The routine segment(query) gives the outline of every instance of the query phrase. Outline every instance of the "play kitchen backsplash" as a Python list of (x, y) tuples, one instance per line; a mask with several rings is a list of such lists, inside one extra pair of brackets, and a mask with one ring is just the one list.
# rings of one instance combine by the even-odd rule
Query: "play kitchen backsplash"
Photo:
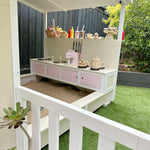
[[(48, 37), (57, 38), (70, 38), (74, 39), (73, 41), (72, 48), (71, 46), (69, 50), (67, 50), (66, 54), (62, 55), (66, 58), (65, 60), (62, 60), (62, 58), (64, 59), (64, 57), (60, 56), (59, 58), (55, 58), (55, 57), (53, 54), (52, 56), (45, 59), (46, 58), (41, 58), (38, 60), (51, 60), (51, 62), (56, 63), (66, 63), (66, 64), (71, 66), (75, 66), (79, 68), (89, 68), (92, 70), (96, 70), (105, 69), (105, 67), (104, 62), (98, 57), (100, 56), (93, 56), (93, 57), (90, 61), (84, 60), (82, 58), (82, 50), (83, 40), (84, 38), (89, 39), (104, 39), (103, 37), (99, 37), (98, 33), (93, 34), (89, 33), (85, 35), (85, 25), (83, 25), (81, 30), (79, 30), (79, 25), (76, 30), (75, 32), (73, 27), (68, 29), (68, 32), (64, 31), (63, 29), (58, 26), (56, 28), (55, 24), (55, 20), (53, 18), (52, 24), (52, 28), (48, 27), (48, 28), (46, 31), (46, 33)], [(111, 27), (107, 28), (105, 28), (104, 31), (107, 35), (106, 36), (106, 40), (113, 40), (113, 35), (118, 33), (117, 28)]]
[(73, 41), (73, 45), (72, 50), (68, 50), (66, 53), (66, 55), (67, 63), (69, 64), (78, 66), (78, 68), (85, 68), (90, 67), (91, 70), (98, 70), (106, 68), (104, 66), (104, 64), (98, 56), (96, 56), (93, 58), (92, 59), (90, 64), (87, 60), (83, 60), (82, 57), (82, 47), (83, 39), (76, 39)]

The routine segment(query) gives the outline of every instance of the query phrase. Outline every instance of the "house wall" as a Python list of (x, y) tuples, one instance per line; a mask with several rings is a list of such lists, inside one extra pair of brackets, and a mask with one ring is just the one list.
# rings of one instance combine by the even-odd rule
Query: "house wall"
[[(10, 15), (10, 0), (0, 0), (0, 42), (0, 116), (1, 118), (4, 114), (2, 109), (5, 107), (12, 107), (14, 106), (13, 83), (13, 76), (12, 61), (12, 57), (11, 38), (11, 34)], [(0, 129), (0, 150), (5, 150), (12, 147), (16, 145), (16, 139), (15, 130), (9, 130), (6, 128), (4, 129)]]

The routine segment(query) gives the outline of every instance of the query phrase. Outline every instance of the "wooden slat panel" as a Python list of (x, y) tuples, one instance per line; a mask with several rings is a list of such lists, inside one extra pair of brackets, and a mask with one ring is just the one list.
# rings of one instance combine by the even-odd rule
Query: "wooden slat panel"
[(19, 31), (19, 40), (20, 60), (20, 64), (21, 68), (25, 68), (29, 67), (29, 60), (30, 58), (41, 57), (43, 56), (43, 51), (42, 53), (43, 47), (43, 15), (40, 13), (20, 3), (18, 3), (18, 13)]
[(40, 130), (41, 132), (40, 127), (40, 107), (37, 105), (33, 103), (32, 104), (32, 110), (31, 108), (32, 112), (32, 150), (41, 150), (41, 135)]
[(36, 50), (35, 48), (36, 53), (36, 57), (39, 57), (37, 58), (42, 57), (42, 55), (41, 51), (43, 50), (42, 46), (43, 46), (42, 40), (43, 36), (42, 31), (44, 28), (44, 26), (42, 26), (43, 19), (43, 15), (41, 13), (37, 12), (36, 15), (36, 33), (35, 31), (36, 35)]
[(83, 131), (83, 127), (82, 126), (75, 123), (71, 121), (70, 122), (70, 133), (69, 146), (69, 150), (82, 150), (82, 143)]
[(100, 135), (99, 134), (98, 146), (98, 150), (115, 150), (115, 142)]
[(65, 12), (64, 16), (65, 14), (64, 19), (64, 30), (68, 32), (69, 25), (68, 22), (68, 12)]
[[(23, 47), (22, 51), (21, 55), (22, 53), (22, 58), (20, 60), (22, 59), (25, 64), (29, 64), (29, 48), (28, 50), (29, 46), (29, 43), (28, 45), (29, 39), (29, 24), (28, 26), (29, 22), (29, 16), (27, 15), (23, 15), (22, 18), (22, 24), (23, 28), (22, 35), (22, 42), (23, 46), (22, 49)], [(22, 11), (23, 14), (28, 14), (29, 10), (29, 7), (25, 6), (21, 7), (23, 8)]]
[(35, 22), (36, 24), (35, 16), (36, 18), (36, 11), (32, 9), (29, 9), (29, 54), (30, 58), (35, 58), (36, 54), (35, 47), (36, 49), (36, 43), (35, 42), (36, 36), (35, 32), (36, 26)]
[(49, 114), (49, 150), (59, 150), (59, 115), (50, 111)]
[[(72, 26), (73, 26), (76, 31), (77, 26), (79, 26), (79, 30), (81, 30), (83, 25), (86, 25), (85, 28), (87, 34), (89, 32), (93, 34), (96, 32), (98, 32), (97, 28), (101, 29), (100, 30), (99, 34), (102, 35), (104, 27), (107, 27), (107, 25), (106, 25), (102, 22), (102, 18), (105, 18), (108, 16), (104, 13), (100, 11), (94, 10), (96, 9), (89, 9), (71, 10), (72, 11), (62, 12), (54, 12), (48, 13), (48, 24), (50, 19), (52, 23), (52, 21), (53, 17), (55, 20), (56, 26), (58, 25), (64, 29), (64, 30), (68, 31), (68, 28)], [(98, 18), (98, 16), (102, 17), (100, 18)], [(55, 14), (54, 16), (52, 15)], [(51, 23), (50, 26), (51, 28)], [(100, 15), (98, 14), (102, 14)]]
[(85, 25), (85, 31), (86, 33), (90, 33), (89, 28), (89, 23), (90, 13), (90, 9), (86, 9), (86, 19), (85, 23), (86, 27)]

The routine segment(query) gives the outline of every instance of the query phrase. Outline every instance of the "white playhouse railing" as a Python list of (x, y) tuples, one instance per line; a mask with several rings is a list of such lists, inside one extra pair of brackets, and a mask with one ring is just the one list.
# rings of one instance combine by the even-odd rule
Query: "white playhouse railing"
[(69, 146), (69, 150), (82, 150), (83, 127), (85, 127), (98, 133), (99, 137), (97, 149), (100, 150), (114, 150), (115, 148), (115, 144), (116, 142), (124, 145), (134, 150), (150, 150), (150, 135), (144, 133), (131, 128), (116, 122), (95, 114), (87, 111), (85, 110), (72, 105), (56, 99), (34, 91), (24, 87), (20, 87), (18, 88), (17, 89), (17, 99), (21, 99), (20, 100), (24, 99), (30, 101), (32, 105), (32, 150), (40, 150), (41, 148), (41, 144), (40, 121), (40, 106), (41, 106), (49, 110), (49, 150), (58, 150), (59, 148), (59, 115), (63, 116), (68, 119), (70, 120), (70, 133)]

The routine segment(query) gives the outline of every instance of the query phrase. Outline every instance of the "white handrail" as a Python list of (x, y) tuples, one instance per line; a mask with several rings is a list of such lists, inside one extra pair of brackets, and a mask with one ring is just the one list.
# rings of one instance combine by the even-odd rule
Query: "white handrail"
[[(106, 142), (103, 142), (102, 146), (103, 146), (102, 150), (112, 150), (114, 149), (114, 143), (117, 142), (135, 150), (149, 150), (150, 148), (150, 135), (144, 133), (134, 129), (121, 124), (103, 117), (87, 111), (57, 99), (40, 93), (24, 87), (20, 87), (18, 88), (17, 89), (17, 98), (21, 100), (22, 99), (24, 99), (30, 101), (33, 105), (36, 104), (36, 106), (41, 106), (47, 109), (54, 114), (63, 116), (73, 122), (73, 127), (75, 129), (80, 129), (79, 133), (83, 133), (80, 131), (82, 131), (80, 127), (85, 127), (98, 133), (100, 138)], [(111, 149), (107, 148), (108, 143), (111, 143), (112, 147)], [(55, 132), (59, 135), (57, 129), (58, 131), (58, 124), (56, 129), (56, 126), (55, 129), (54, 134)], [(76, 133), (75, 135), (73, 130), (71, 134), (76, 136)], [(100, 149), (101, 145), (100, 143), (97, 148)], [(56, 138), (57, 139), (57, 143), (55, 144), (58, 144), (58, 139)], [(55, 149), (58, 149), (57, 145)], [(56, 120), (55, 117), (54, 120)], [(100, 139), (98, 140), (101, 141)]]

